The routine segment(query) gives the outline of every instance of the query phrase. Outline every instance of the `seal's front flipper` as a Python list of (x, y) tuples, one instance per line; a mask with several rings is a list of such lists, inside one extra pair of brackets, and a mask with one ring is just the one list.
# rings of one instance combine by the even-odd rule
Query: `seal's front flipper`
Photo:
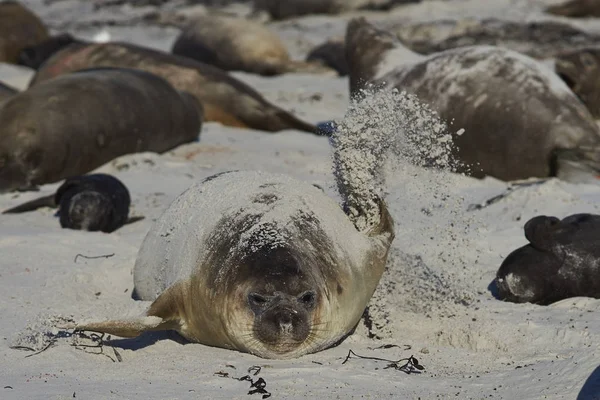
[(127, 338), (136, 337), (145, 332), (150, 331), (157, 331), (175, 329), (178, 324), (174, 321), (166, 321), (160, 317), (152, 316), (143, 316), (131, 319), (113, 320), (80, 324), (74, 326), (75, 330), (104, 333)]

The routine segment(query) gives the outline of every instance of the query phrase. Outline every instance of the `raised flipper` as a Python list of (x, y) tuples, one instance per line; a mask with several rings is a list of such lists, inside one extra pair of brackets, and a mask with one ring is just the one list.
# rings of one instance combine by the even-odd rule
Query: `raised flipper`
[(48, 207), (53, 208), (57, 207), (55, 200), (55, 194), (52, 194), (29, 201), (20, 205), (6, 210), (1, 213), (4, 214), (21, 213), (35, 210), (42, 207)]

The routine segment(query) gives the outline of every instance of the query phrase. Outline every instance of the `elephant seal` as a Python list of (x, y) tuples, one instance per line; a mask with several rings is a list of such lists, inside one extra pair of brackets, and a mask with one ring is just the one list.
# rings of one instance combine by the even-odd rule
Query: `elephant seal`
[[(56, 49), (50, 42), (31, 50), (32, 59), (43, 62), (29, 84), (34, 86), (41, 82), (62, 74), (93, 67), (120, 67), (144, 70), (166, 79), (176, 89), (189, 92), (203, 104), (205, 121), (215, 121), (230, 126), (256, 129), (273, 132), (288, 129), (295, 129), (318, 134), (317, 127), (300, 119), (269, 102), (255, 90), (218, 68), (187, 58), (132, 44), (115, 42), (91, 44), (73, 38), (73, 42), (52, 55), (52, 51)], [(41, 49), (37, 56), (33, 56), (37, 48)], [(52, 56), (44, 61), (47, 56)]]
[(112, 232), (127, 223), (131, 201), (129, 192), (126, 186), (115, 177), (107, 174), (98, 173), (69, 178), (59, 187), (55, 194), (36, 199), (5, 211), (1, 214), (11, 214), (31, 211), (41, 207), (59, 207), (58, 213), (61, 227), (70, 229), (92, 231)]
[(86, 173), (121, 155), (143, 151), (164, 152), (184, 143), (192, 142), (197, 139), (200, 131), (201, 107), (193, 96), (176, 91), (164, 79), (144, 71), (108, 68), (100, 68), (66, 75), (44, 82), (14, 96), (0, 108), (0, 193), (57, 181)]
[(524, 226), (525, 236), (530, 243), (510, 253), (502, 263), (497, 273), (495, 280), (499, 298), (510, 302), (521, 303), (527, 302), (545, 305), (567, 298), (581, 296), (600, 298), (600, 215), (586, 214), (573, 214), (561, 220), (555, 217), (539, 216), (530, 219)]
[(494, 18), (482, 19), (472, 18), (453, 19), (395, 24), (387, 29), (399, 38), (402, 43), (415, 52), (423, 54), (429, 54), (460, 47), (476, 45), (491, 45), (510, 49), (540, 60), (551, 58), (557, 54), (577, 47), (594, 45), (600, 41), (600, 35), (577, 28), (567, 23), (556, 21), (511, 21)]
[[(353, 96), (360, 94), (360, 90), (369, 85), (387, 90), (394, 88), (416, 95), (422, 102), (426, 103), (454, 128), (454, 157), (465, 167), (460, 171), (476, 177), (492, 176), (507, 181), (532, 177), (567, 176), (559, 167), (572, 164), (573, 150), (581, 150), (579, 163), (587, 169), (591, 180), (600, 170), (600, 133), (591, 114), (567, 86), (551, 69), (531, 58), (513, 51), (490, 46), (468, 46), (425, 56), (413, 52), (405, 48), (391, 35), (372, 26), (363, 18), (352, 20), (347, 27), (346, 54), (350, 70), (350, 88)], [(560, 158), (569, 152), (569, 163), (562, 163)]]
[(317, 46), (310, 51), (306, 58), (306, 61), (311, 62), (319, 62), (326, 66), (335, 70), (339, 76), (348, 76), (348, 65), (345, 58), (345, 44), (343, 39), (336, 38), (328, 40), (328, 41)]
[(571, 0), (563, 3), (554, 5), (547, 7), (545, 11), (550, 14), (567, 17), (579, 18), (592, 17), (600, 17), (600, 0)]
[(192, 186), (174, 201), (148, 232), (138, 254), (133, 273), (136, 293), (140, 299), (154, 301), (144, 315), (137, 318), (76, 324), (75, 329), (109, 333), (124, 337), (134, 337), (146, 331), (175, 330), (190, 341), (251, 353), (264, 358), (292, 358), (325, 349), (338, 343), (351, 333), (359, 321), (384, 271), (389, 247), (394, 237), (392, 220), (383, 201), (379, 199), (380, 215), (376, 224), (369, 230), (359, 231), (337, 203), (312, 184), (279, 174), (249, 171), (234, 171), (214, 175)]
[(387, 10), (394, 6), (399, 4), (419, 2), (421, 0), (284, 0), (254, 0), (253, 5), (254, 13), (267, 12), (271, 18), (276, 20), (285, 19), (313, 14), (338, 14), (356, 10)]
[(560, 54), (555, 57), (554, 64), (555, 71), (587, 107), (590, 112), (596, 119), (600, 119), (600, 47), (585, 47)]
[(17, 1), (4, 1), (0, 3), (0, 62), (11, 63), (16, 63), (20, 50), (26, 47), (38, 44), (48, 39), (49, 35), (47, 29), (41, 20), (29, 9)]
[(243, 18), (230, 17), (211, 14), (194, 17), (182, 31), (172, 47), (173, 54), (190, 58), (219, 68), (226, 71), (243, 71), (268, 76), (272, 76), (292, 72), (316, 73), (332, 71), (321, 64), (292, 60), (285, 46), (277, 35), (262, 24)]

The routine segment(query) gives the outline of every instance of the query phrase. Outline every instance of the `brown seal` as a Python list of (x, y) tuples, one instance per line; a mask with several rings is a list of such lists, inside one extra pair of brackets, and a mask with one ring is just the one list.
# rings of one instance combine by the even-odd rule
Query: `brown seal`
[(37, 85), (12, 97), (0, 109), (0, 192), (4, 192), (57, 181), (86, 173), (121, 155), (143, 151), (164, 152), (181, 144), (196, 140), (199, 134), (201, 106), (192, 95), (178, 92), (163, 79), (147, 72), (137, 70), (102, 68), (65, 75)]
[[(388, 89), (395, 88), (414, 94), (422, 101), (430, 105), (458, 133), (454, 138), (456, 149), (455, 156), (467, 167), (464, 171), (476, 177), (488, 175), (505, 180), (525, 179), (531, 177), (564, 176), (563, 167), (572, 165), (573, 150), (581, 150), (579, 164), (587, 167), (591, 175), (597, 175), (600, 170), (600, 132), (588, 110), (561, 79), (548, 67), (529, 57), (507, 49), (489, 46), (469, 46), (423, 56), (407, 49), (388, 33), (377, 29), (362, 18), (352, 20), (347, 27), (346, 45), (350, 74), (351, 91), (355, 95), (368, 83)], [(561, 157), (568, 152), (570, 158), (568, 163), (561, 162)]]
[(194, 17), (187, 25), (175, 42), (172, 49), (173, 54), (188, 57), (204, 63), (212, 65), (227, 71), (243, 71), (267, 76), (271, 76), (291, 72), (317, 73), (322, 72), (332, 72), (329, 68), (317, 63), (292, 60), (285, 46), (277, 35), (262, 24), (243, 18), (230, 17), (211, 14)]
[(47, 29), (41, 20), (30, 10), (17, 1), (4, 1), (0, 3), (0, 62), (11, 63), (16, 63), (20, 51), (26, 47), (36, 45), (48, 39), (49, 35)]
[(550, 14), (568, 17), (578, 18), (593, 17), (600, 17), (600, 0), (571, 0), (563, 3), (550, 6), (545, 11)]
[(419, 2), (421, 0), (284, 0), (254, 0), (254, 13), (267, 12), (272, 19), (284, 19), (302, 16), (312, 14), (337, 14), (357, 10), (386, 10), (398, 4)]
[(306, 58), (306, 61), (311, 62), (319, 62), (326, 66), (335, 70), (339, 76), (348, 76), (348, 65), (345, 56), (345, 44), (343, 38), (333, 38), (317, 46), (310, 51)]
[[(119, 67), (141, 69), (157, 75), (169, 81), (176, 89), (189, 92), (203, 104), (205, 121), (216, 121), (225, 125), (257, 129), (274, 132), (286, 129), (295, 129), (318, 134), (318, 130), (315, 125), (305, 122), (269, 102), (255, 90), (218, 68), (187, 58), (132, 44), (115, 42), (94, 44), (86, 43), (73, 39), (73, 43), (55, 53), (56, 47), (52, 40), (35, 48), (27, 49), (32, 59), (39, 63), (45, 61), (31, 80), (30, 86), (59, 75), (91, 67)], [(64, 45), (65, 41), (63, 37), (60, 42)]]
[(136, 294), (142, 300), (154, 301), (144, 315), (136, 318), (77, 324), (74, 329), (102, 332), (131, 338), (147, 331), (175, 330), (190, 341), (251, 353), (264, 358), (292, 358), (319, 351), (337, 344), (351, 333), (359, 321), (384, 271), (390, 245), (394, 237), (393, 221), (383, 201), (379, 201), (380, 214), (374, 226), (366, 231), (359, 231), (337, 203), (314, 185), (284, 175), (250, 171), (236, 171), (218, 174), (190, 187), (173, 202), (151, 228), (143, 242), (136, 260), (133, 275)]

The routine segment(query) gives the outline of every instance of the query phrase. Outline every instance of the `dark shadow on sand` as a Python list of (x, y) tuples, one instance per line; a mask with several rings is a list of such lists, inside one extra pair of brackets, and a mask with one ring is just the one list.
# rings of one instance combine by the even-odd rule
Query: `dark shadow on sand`
[(576, 400), (600, 400), (600, 366), (598, 366), (591, 374), (586, 381), (578, 395)]
[(191, 343), (174, 331), (161, 331), (159, 332), (146, 332), (135, 338), (113, 338), (109, 340), (105, 340), (105, 343), (111, 346), (126, 350), (139, 350), (163, 340), (171, 340), (181, 344), (186, 344)]

